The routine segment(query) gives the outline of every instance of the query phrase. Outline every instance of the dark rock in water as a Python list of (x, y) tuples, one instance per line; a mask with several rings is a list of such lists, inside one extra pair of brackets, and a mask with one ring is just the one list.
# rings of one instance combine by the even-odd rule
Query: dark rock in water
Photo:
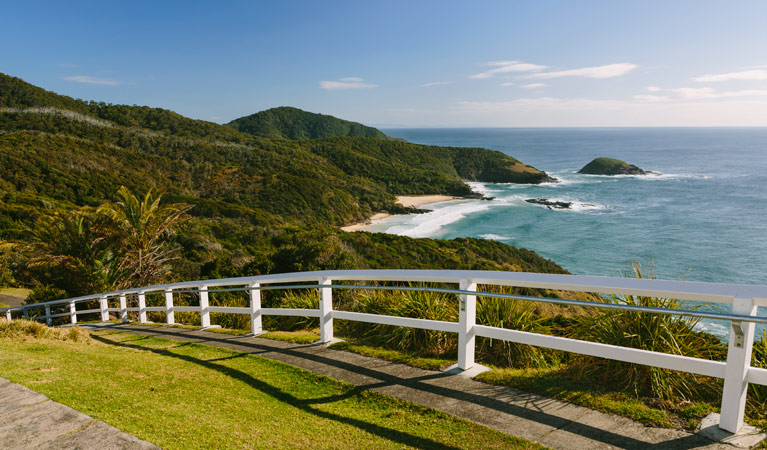
[(490, 201), (494, 200), (497, 197), (487, 197), (483, 196), (481, 199), (481, 200)]
[(525, 201), (529, 203), (543, 205), (550, 209), (568, 209), (572, 206), (572, 202), (568, 202), (554, 201), (548, 199), (542, 198), (536, 199), (526, 199)]
[(611, 158), (601, 157), (595, 159), (581, 169), (577, 173), (597, 175), (645, 175), (649, 173), (634, 165), (629, 164), (624, 161)]

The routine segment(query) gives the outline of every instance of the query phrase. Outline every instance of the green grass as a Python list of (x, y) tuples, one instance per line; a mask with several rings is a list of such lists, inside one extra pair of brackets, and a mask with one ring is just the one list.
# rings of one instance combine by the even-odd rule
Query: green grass
[(300, 344), (310, 344), (320, 341), (320, 336), (319, 329), (312, 330), (288, 331), (273, 331), (267, 332), (258, 336), (260, 338), (276, 340)]
[(0, 295), (4, 295), (21, 298), (25, 300), (31, 291), (30, 289), (20, 288), (0, 288)]
[(451, 365), (455, 364), (457, 361), (453, 359), (448, 359), (426, 356), (421, 356), (408, 352), (369, 346), (357, 344), (353, 342), (340, 342), (330, 346), (330, 348), (351, 352), (363, 355), (403, 364), (428, 370), (442, 370)]
[(443, 413), (356, 388), (350, 385), (288, 365), (220, 348), (102, 330), (87, 342), (28, 337), (0, 337), (0, 375), (166, 449), (227, 448), (391, 448), (416, 447), (505, 448), (543, 448), (533, 444)]
[(540, 369), (510, 369), (493, 368), (493, 370), (479, 374), (476, 379), (487, 383), (507, 386), (548, 397), (558, 399), (589, 408), (626, 417), (648, 426), (676, 428), (694, 429), (704, 416), (719, 409), (706, 402), (688, 402), (675, 403), (656, 399), (638, 398), (620, 391), (606, 389), (604, 385), (574, 378), (572, 374), (563, 369), (546, 368)]

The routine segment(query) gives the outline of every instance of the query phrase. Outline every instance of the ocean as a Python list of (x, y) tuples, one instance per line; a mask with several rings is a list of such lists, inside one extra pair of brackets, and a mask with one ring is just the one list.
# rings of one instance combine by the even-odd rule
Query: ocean
[[(441, 239), (472, 237), (495, 240), (534, 251), (578, 275), (622, 276), (633, 260), (654, 265), (657, 278), (744, 284), (767, 284), (767, 128), (494, 128), (490, 129), (385, 129), (384, 133), (416, 143), (446, 146), (481, 147), (501, 151), (550, 174), (561, 182), (538, 185), (470, 183), (473, 189), (494, 200), (457, 200), (427, 206), (434, 211), (427, 214), (389, 217), (368, 227), (367, 231)], [(594, 158), (603, 156), (621, 159), (657, 174), (646, 176), (595, 176), (576, 173)], [(573, 203), (571, 209), (550, 209), (524, 201), (533, 197)], [(727, 322), (705, 321), (700, 328), (724, 338), (729, 328)]]

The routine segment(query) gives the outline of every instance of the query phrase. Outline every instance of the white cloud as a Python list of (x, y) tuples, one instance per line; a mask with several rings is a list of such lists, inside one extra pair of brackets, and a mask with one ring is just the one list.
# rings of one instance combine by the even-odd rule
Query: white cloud
[(648, 88), (647, 86), (645, 90), (649, 92), (658, 92), (662, 90), (662, 88), (654, 86), (649, 86)]
[(712, 88), (680, 88), (676, 89), (670, 89), (669, 91), (677, 93), (684, 99), (711, 99), (722, 98), (745, 97), (750, 97), (767, 96), (767, 90), (755, 90), (757, 89), (731, 91), (717, 92)]
[(547, 68), (547, 66), (520, 62), (521, 61), (495, 61), (486, 63), (486, 65), (494, 68), (484, 72), (469, 76), (473, 79), (483, 79), (490, 78), (498, 74), (528, 72), (536, 72)]
[(535, 78), (548, 79), (572, 76), (601, 79), (621, 76), (639, 67), (631, 63), (617, 63), (607, 65), (566, 70), (549, 72), (543, 72), (529, 75), (528, 78)]
[(452, 84), (452, 81), (436, 81), (427, 83), (421, 85), (421, 87), (442, 86)]
[(624, 102), (609, 100), (598, 100), (582, 98), (565, 99), (550, 97), (537, 97), (533, 98), (521, 98), (510, 101), (466, 101), (458, 102), (459, 107), (464, 111), (475, 113), (500, 113), (514, 111), (518, 108), (534, 109), (561, 110), (610, 109), (621, 108), (624, 104)]
[(365, 83), (363, 78), (355, 77), (346, 77), (340, 79), (337, 81), (325, 81), (327, 80), (320, 81), (320, 88), (327, 90), (340, 90), (359, 89), (374, 88), (379, 86), (375, 84)]
[(662, 102), (669, 101), (672, 99), (671, 98), (667, 96), (653, 95), (636, 95), (635, 94), (634, 99), (643, 102)]
[(120, 82), (115, 80), (88, 76), (82, 75), (76, 75), (64, 77), (64, 80), (72, 81), (80, 83), (93, 84), (102, 85), (117, 86), (121, 84)]
[(672, 94), (672, 96), (666, 95), (635, 95), (634, 99), (644, 102), (676, 101), (682, 101), (701, 100), (731, 98), (746, 97), (758, 97), (767, 96), (767, 90), (761, 90), (757, 89), (745, 90), (725, 91), (719, 92), (710, 87), (694, 88), (685, 87), (681, 88), (664, 89), (656, 88), (652, 90), (646, 89), (652, 92), (664, 92)]
[(516, 84), (512, 82), (503, 82), (505, 83), (501, 83), (500, 86), (513, 86)]
[(533, 83), (520, 86), (525, 89), (529, 89), (542, 88), (548, 86), (544, 83)]
[(767, 125), (767, 98), (730, 98), (708, 101), (687, 100), (667, 101), (649, 101), (576, 98), (530, 97), (509, 101), (467, 101), (456, 104), (455, 108), (436, 112), (432, 115), (412, 115), (413, 126), (462, 126), (466, 127), (483, 126), (763, 126)]
[(718, 74), (708, 74), (692, 78), (693, 81), (700, 82), (721, 82), (733, 80), (767, 80), (767, 70), (763, 69), (754, 69), (752, 70), (747, 70), (743, 71)]

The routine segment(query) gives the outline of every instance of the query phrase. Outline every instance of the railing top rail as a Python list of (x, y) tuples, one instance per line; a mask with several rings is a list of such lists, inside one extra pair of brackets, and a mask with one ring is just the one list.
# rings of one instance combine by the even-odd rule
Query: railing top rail
[[(400, 281), (457, 283), (467, 278), (479, 284), (499, 285), (607, 294), (648, 296), (731, 304), (734, 298), (746, 298), (755, 299), (759, 305), (767, 305), (767, 286), (681, 281), (538, 273), (465, 270), (379, 270), (345, 270), (302, 272), (209, 280), (200, 280), (149, 286), (102, 293), (35, 304), (34, 306), (52, 305), (93, 300), (106, 297), (172, 290), (207, 287), (246, 285), (253, 283), (273, 284), (286, 283), (315, 282), (323, 277), (338, 281), (366, 280), (371, 281)], [(2, 309), (4, 310), (21, 310), (23, 306)]]

